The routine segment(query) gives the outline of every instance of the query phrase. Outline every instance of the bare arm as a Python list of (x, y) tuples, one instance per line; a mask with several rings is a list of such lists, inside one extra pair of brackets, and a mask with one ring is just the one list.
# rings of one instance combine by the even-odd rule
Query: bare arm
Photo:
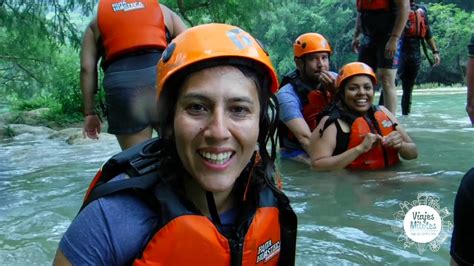
[(296, 118), (288, 121), (285, 124), (294, 135), (297, 139), (304, 150), (307, 154), (311, 154), (309, 152), (309, 146), (311, 134), (311, 132), (306, 121), (302, 118)]
[(56, 252), (56, 254), (53, 262), (53, 266), (68, 266), (72, 265), (69, 261), (64, 255), (61, 250), (58, 249)]
[(85, 115), (94, 113), (94, 94), (97, 89), (97, 70), (98, 72), (97, 65), (99, 57), (98, 52), (97, 42), (96, 41), (97, 39), (94, 32), (94, 28), (96, 24), (96, 19), (94, 19), (88, 26), (85, 30), (81, 46), (80, 61), (81, 68), (80, 75), (80, 81), (83, 98), (84, 110)]
[(363, 153), (371, 149), (374, 143), (381, 140), (381, 136), (369, 133), (364, 139), (361, 144), (342, 153), (337, 155), (332, 156), (337, 143), (337, 129), (335, 123), (326, 128), (322, 136), (319, 133), (328, 117), (324, 117), (321, 121), (318, 126), (313, 132), (311, 136), (310, 146), (311, 168), (314, 170), (330, 170), (343, 169)]
[(360, 46), (361, 25), (360, 13), (361, 12), (357, 12), (356, 22), (355, 25), (354, 34), (352, 42), (352, 49), (354, 53), (358, 53)]
[(394, 0), (397, 10), (394, 26), (390, 35), (390, 38), (387, 43), (385, 50), (386, 50), (385, 54), (386, 58), (393, 58), (396, 52), (398, 40), (399, 40), (407, 22), (408, 16), (410, 9), (410, 5), (409, 0)]
[(97, 89), (98, 70), (97, 66), (99, 58), (97, 43), (99, 36), (96, 17), (94, 18), (85, 30), (81, 46), (80, 63), (81, 67), (80, 76), (80, 82), (83, 100), (84, 110), (84, 128), (83, 135), (93, 139), (98, 139), (98, 135), (101, 130), (101, 123), (99, 117), (95, 114), (94, 109), (95, 109), (94, 96)]
[[(409, 136), (404, 129), (399, 123), (396, 127), (396, 131), (393, 132), (388, 135), (383, 137), (382, 143), (384, 146), (388, 146), (397, 149), (399, 154), (404, 159), (409, 160), (417, 158), (418, 153), (417, 152), (417, 146)], [(398, 122), (394, 115), (386, 108), (380, 105), (381, 110), (394, 122)]]
[(434, 66), (438, 66), (440, 63), (440, 59), (439, 50), (437, 48), (436, 43), (433, 37), (430, 38), (426, 40), (433, 54), (433, 55), (435, 61), (433, 65)]
[(186, 26), (180, 17), (174, 12), (163, 4), (160, 4), (165, 20), (165, 24), (171, 34), (172, 38), (174, 38), (184, 31), (185, 31), (187, 27)]

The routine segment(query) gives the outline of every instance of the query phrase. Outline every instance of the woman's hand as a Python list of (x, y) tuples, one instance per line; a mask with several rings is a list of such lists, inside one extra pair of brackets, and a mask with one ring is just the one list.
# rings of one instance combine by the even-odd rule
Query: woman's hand
[(361, 154), (366, 152), (370, 150), (378, 141), (382, 141), (383, 137), (377, 134), (369, 133), (364, 137), (364, 139), (361, 144), (359, 144), (356, 148)]
[(397, 150), (400, 150), (402, 146), (403, 142), (403, 139), (401, 135), (398, 131), (393, 131), (388, 135), (383, 137), (382, 140), (382, 144), (386, 147), (391, 147)]

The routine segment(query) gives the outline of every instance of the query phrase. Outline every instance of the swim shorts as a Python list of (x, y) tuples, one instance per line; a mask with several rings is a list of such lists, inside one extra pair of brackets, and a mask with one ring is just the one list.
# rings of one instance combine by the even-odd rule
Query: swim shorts
[(359, 56), (358, 61), (366, 63), (370, 66), (375, 70), (378, 68), (394, 69), (398, 68), (400, 53), (400, 40), (398, 43), (397, 50), (393, 58), (389, 59), (385, 58), (385, 47), (390, 37), (389, 35), (375, 36), (369, 36), (365, 35), (362, 39), (361, 45), (359, 51)]
[(115, 61), (108, 65), (105, 71), (103, 83), (105, 91), (105, 101), (107, 112), (108, 128), (108, 132), (116, 135), (137, 133), (149, 126), (153, 127), (157, 127), (156, 103), (156, 91), (155, 87), (156, 81), (156, 64), (161, 56), (161, 52), (152, 52), (127, 56)]

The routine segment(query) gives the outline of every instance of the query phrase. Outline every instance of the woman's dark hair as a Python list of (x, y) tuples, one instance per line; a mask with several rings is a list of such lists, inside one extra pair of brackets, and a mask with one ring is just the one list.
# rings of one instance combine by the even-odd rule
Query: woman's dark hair
[[(256, 85), (260, 104), (259, 133), (257, 141), (258, 145), (258, 152), (261, 158), (260, 162), (256, 162), (256, 156), (254, 155), (248, 165), (243, 171), (237, 181), (235, 185), (245, 184), (254, 165), (257, 164), (253, 171), (258, 178), (253, 177), (251, 182), (259, 187), (265, 182), (272, 181), (275, 170), (274, 162), (276, 157), (276, 123), (278, 120), (278, 104), (276, 98), (271, 92), (269, 88), (270, 81), (258, 65), (245, 60), (232, 58), (227, 58), (201, 62), (173, 75), (165, 85), (159, 98), (158, 107), (159, 134), (163, 140), (165, 154), (167, 155), (163, 160), (161, 164), (165, 175), (172, 175), (178, 169), (184, 169), (177, 154), (173, 131), (173, 125), (177, 101), (180, 91), (187, 76), (197, 71), (210, 67), (227, 65), (236, 67), (247, 77), (254, 81)], [(269, 143), (270, 151), (266, 148)]]

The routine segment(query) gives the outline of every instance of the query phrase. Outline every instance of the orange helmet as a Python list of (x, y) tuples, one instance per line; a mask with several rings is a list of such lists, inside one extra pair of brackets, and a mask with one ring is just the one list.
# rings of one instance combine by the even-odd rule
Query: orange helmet
[(223, 24), (204, 24), (188, 29), (176, 37), (164, 51), (157, 67), (157, 95), (159, 97), (171, 77), (177, 73), (180, 72), (197, 63), (210, 62), (216, 59), (233, 59), (238, 59), (234, 62), (250, 63), (253, 67), (257, 66), (269, 80), (269, 89), (273, 94), (278, 88), (278, 79), (268, 54), (257, 40), (248, 33), (235, 26)]
[(371, 79), (374, 86), (377, 82), (376, 76), (374, 72), (371, 67), (364, 63), (360, 62), (353, 62), (345, 65), (340, 69), (338, 77), (336, 80), (336, 87), (339, 91), (341, 85), (349, 78), (358, 75), (367, 75)]
[(307, 33), (299, 36), (295, 41), (293, 46), (294, 48), (294, 57), (300, 57), (306, 54), (316, 52), (326, 52), (330, 55), (332, 54), (332, 50), (327, 39), (323, 35), (316, 33)]

